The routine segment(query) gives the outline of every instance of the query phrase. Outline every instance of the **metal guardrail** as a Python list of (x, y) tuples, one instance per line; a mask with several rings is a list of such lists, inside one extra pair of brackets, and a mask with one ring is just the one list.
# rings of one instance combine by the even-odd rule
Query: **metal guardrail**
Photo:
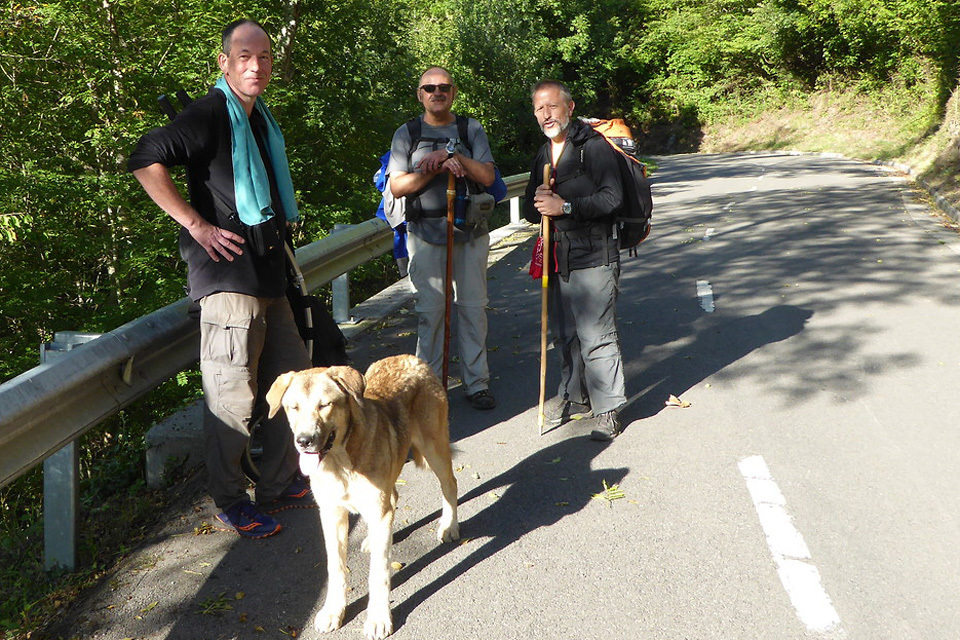
[[(40, 365), (0, 385), (0, 486), (4, 486), (103, 420), (152, 390), (164, 381), (197, 362), (199, 351), (199, 323), (188, 316), (188, 298), (179, 301), (133, 321), (73, 349), (54, 360)], [(314, 289), (392, 248), (393, 234), (386, 222), (373, 219), (324, 238), (299, 250), (297, 256), (309, 287)]]
[[(199, 325), (187, 315), (189, 301), (184, 298), (72, 349), (0, 385), (0, 487), (5, 486), (107, 418), (154, 389), (166, 380), (197, 362), (199, 350)], [(313, 290), (358, 266), (389, 251), (393, 245), (393, 233), (386, 222), (376, 218), (337, 232), (296, 251), (308, 290)], [(511, 203), (511, 220), (519, 220), (518, 196), (522, 194), (529, 173), (505, 178)]]

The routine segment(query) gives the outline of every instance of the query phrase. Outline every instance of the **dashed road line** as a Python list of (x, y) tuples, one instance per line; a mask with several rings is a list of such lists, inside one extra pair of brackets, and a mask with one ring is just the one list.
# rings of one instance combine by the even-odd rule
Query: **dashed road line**
[(830, 633), (841, 638), (845, 635), (841, 627), (839, 616), (822, 585), (818, 569), (811, 561), (810, 551), (787, 511), (785, 499), (771, 475), (763, 457), (758, 455), (741, 459), (738, 466), (752, 498), (780, 579), (800, 619), (809, 630), (819, 633)]
[(715, 309), (715, 307), (712, 288), (709, 282), (704, 280), (697, 280), (697, 295), (699, 299), (701, 308), (703, 308), (705, 312), (712, 313)]

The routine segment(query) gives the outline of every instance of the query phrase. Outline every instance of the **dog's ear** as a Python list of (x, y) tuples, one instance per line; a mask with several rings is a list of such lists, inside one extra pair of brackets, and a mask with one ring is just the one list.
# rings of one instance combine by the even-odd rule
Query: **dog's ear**
[(282, 406), (282, 399), (296, 372), (291, 371), (280, 375), (274, 381), (266, 395), (266, 400), (268, 404), (269, 408), (268, 418), (273, 418)]
[(326, 372), (334, 381), (347, 395), (349, 399), (352, 417), (357, 420), (362, 413), (363, 399), (363, 395), (365, 388), (365, 381), (362, 374), (358, 371), (348, 366), (335, 366), (327, 369)]
[(351, 367), (345, 366), (335, 366), (327, 369), (326, 372), (344, 391), (358, 402), (358, 404), (362, 403), (362, 399), (365, 388), (365, 381), (361, 373)]

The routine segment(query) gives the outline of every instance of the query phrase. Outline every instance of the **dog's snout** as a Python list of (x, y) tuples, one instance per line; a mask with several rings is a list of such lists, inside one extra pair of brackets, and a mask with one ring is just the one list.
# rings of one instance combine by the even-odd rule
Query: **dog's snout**
[(314, 442), (313, 438), (310, 436), (305, 434), (301, 434), (296, 437), (296, 441), (299, 447), (303, 449), (307, 449), (313, 446)]

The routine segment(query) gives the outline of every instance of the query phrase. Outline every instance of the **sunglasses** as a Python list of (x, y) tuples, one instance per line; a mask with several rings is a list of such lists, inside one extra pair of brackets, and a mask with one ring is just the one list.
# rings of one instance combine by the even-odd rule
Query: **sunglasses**
[(449, 93), (453, 85), (448, 83), (442, 84), (424, 84), (419, 88), (429, 94), (435, 93), (434, 92), (439, 89), (442, 93)]

